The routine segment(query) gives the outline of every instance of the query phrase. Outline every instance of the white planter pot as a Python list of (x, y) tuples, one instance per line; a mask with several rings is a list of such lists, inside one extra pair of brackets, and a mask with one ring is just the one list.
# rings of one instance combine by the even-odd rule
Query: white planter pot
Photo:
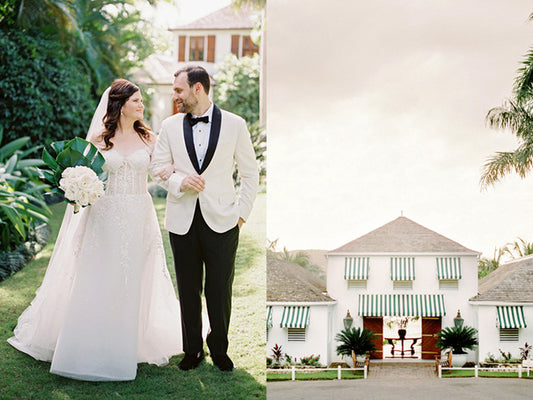
[(452, 352), (452, 367), (463, 367), (463, 366), (467, 361), (467, 354), (453, 354)]

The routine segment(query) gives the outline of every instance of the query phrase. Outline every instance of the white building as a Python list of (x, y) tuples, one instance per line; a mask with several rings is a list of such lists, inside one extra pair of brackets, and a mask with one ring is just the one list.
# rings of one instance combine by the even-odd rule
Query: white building
[[(223, 61), (228, 56), (232, 54), (238, 57), (252, 55), (259, 52), (258, 46), (254, 44), (251, 37), (255, 20), (260, 17), (260, 13), (246, 7), (236, 10), (228, 6), (189, 23), (169, 30), (174, 34), (173, 56), (153, 55), (147, 58), (145, 68), (136, 74), (136, 82), (149, 86), (152, 90), (152, 104), (150, 125), (154, 131), (158, 133), (162, 121), (176, 112), (174, 105), (171, 99), (172, 93), (173, 74), (181, 67), (191, 63), (203, 66), (212, 77), (218, 72), (217, 64)], [(217, 84), (213, 79), (211, 84)]]
[(479, 281), (479, 294), (471, 299), (471, 303), (476, 311), (479, 331), (479, 345), (478, 349), (479, 361), (483, 361), (491, 354), (498, 358), (502, 358), (499, 349), (506, 353), (510, 352), (513, 358), (520, 358), (520, 347), (524, 347), (525, 342), (533, 344), (533, 254), (507, 263), (502, 265), (490, 274)]
[[(299, 280), (311, 281), (306, 270), (290, 269), (290, 263), (282, 267), (279, 262), (267, 261), (268, 288), (267, 301), (270, 325), (268, 336), (268, 351), (276, 343), (284, 345), (284, 351), (290, 354), (307, 355), (321, 351), (323, 363), (350, 361), (336, 355), (337, 343), (334, 338), (344, 327), (344, 320), (349, 310), (353, 320), (353, 327), (366, 327), (373, 330), (378, 336), (375, 342), (376, 351), (371, 354), (371, 358), (404, 357), (420, 357), (424, 359), (432, 359), (441, 352), (436, 346), (435, 334), (445, 327), (454, 326), (454, 320), (459, 310), (465, 324), (477, 328), (476, 309), (468, 300), (478, 293), (478, 253), (402, 216), (379, 228), (332, 251), (327, 254), (327, 292), (317, 293), (320, 284), (300, 284)], [(307, 321), (307, 337), (297, 342), (290, 339), (291, 330), (284, 325), (288, 307), (307, 306), (312, 318)], [(415, 317), (416, 321), (408, 325), (404, 341), (399, 340), (398, 330), (387, 329), (387, 323), (398, 317)], [(389, 343), (388, 338), (396, 346), (392, 355), (392, 345), (387, 345), (385, 354), (383, 342)], [(470, 353), (468, 359), (474, 362), (476, 354)], [(403, 355), (400, 343), (404, 344)], [(415, 345), (421, 346), (415, 351)]]
[[(379, 228), (328, 253), (327, 278), (327, 293), (338, 302), (333, 312), (329, 335), (333, 336), (343, 329), (343, 320), (348, 309), (354, 318), (354, 326), (370, 328), (379, 336), (375, 343), (377, 351), (370, 356), (374, 358), (385, 358), (393, 355), (383, 353), (384, 317), (417, 317), (420, 325), (411, 331), (408, 327), (406, 338), (416, 338), (421, 345), (421, 359), (432, 359), (440, 353), (434, 336), (442, 327), (453, 326), (453, 320), (459, 310), (467, 325), (473, 326), (476, 320), (473, 307), (468, 301), (478, 290), (477, 264), (479, 253), (465, 247), (402, 216)], [(405, 348), (409, 349), (414, 340), (405, 340)], [(330, 354), (334, 354), (336, 343), (332, 342), (330, 346)], [(392, 339), (398, 339), (397, 334)]]
[(331, 308), (335, 306), (335, 301), (325, 294), (325, 283), (307, 270), (296, 264), (277, 259), (272, 255), (268, 255), (267, 261), (267, 357), (272, 357), (272, 349), (276, 344), (282, 347), (282, 351), (297, 359), (304, 357), (320, 355), (320, 364), (326, 364), (330, 358), (329, 352), (331, 340), (329, 326), (332, 313)]

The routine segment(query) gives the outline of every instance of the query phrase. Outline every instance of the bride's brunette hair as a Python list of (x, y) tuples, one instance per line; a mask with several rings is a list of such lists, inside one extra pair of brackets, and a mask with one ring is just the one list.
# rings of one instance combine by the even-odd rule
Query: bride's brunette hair
[[(113, 146), (111, 140), (115, 135), (120, 117), (122, 107), (131, 96), (138, 91), (140, 91), (139, 87), (125, 79), (116, 79), (112, 84), (110, 89), (106, 115), (103, 120), (105, 128), (101, 136), (105, 144), (104, 150), (110, 150)], [(150, 135), (150, 128), (141, 120), (134, 121), (134, 129), (139, 135), (144, 142), (148, 142)]]

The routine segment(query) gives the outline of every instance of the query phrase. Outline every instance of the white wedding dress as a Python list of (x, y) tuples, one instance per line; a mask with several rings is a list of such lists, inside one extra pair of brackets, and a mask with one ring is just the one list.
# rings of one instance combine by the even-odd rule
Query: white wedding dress
[(179, 306), (167, 267), (159, 225), (151, 198), (147, 191), (147, 173), (150, 160), (150, 147), (144, 147), (126, 156), (113, 149), (102, 152), (106, 160), (104, 168), (109, 173), (105, 194), (93, 205), (73, 215), (73, 208), (69, 205), (43, 282), (30, 306), (20, 316), (13, 337), (7, 340), (11, 345), (39, 360), (51, 361), (51, 373), (76, 379), (96, 381), (111, 380), (134, 380), (138, 362), (166, 365), (171, 356), (182, 352)]

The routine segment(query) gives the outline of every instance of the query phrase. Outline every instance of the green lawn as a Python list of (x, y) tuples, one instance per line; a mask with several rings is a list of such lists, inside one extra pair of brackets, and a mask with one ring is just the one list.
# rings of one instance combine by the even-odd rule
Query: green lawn
[[(321, 371), (319, 372), (295, 372), (295, 380), (333, 380), (338, 379), (338, 371)], [(286, 381), (292, 379), (292, 374), (289, 370), (288, 372), (267, 372), (267, 381)], [(341, 379), (364, 379), (363, 371), (356, 371), (356, 374), (354, 376), (353, 371), (341, 371)]]
[[(257, 198), (252, 216), (242, 229), (236, 265), (232, 319), (230, 330), (230, 342), (229, 355), (233, 360), (236, 368), (232, 373), (222, 372), (213, 366), (209, 356), (197, 370), (183, 372), (177, 366), (183, 355), (171, 358), (169, 366), (161, 367), (145, 364), (139, 365), (136, 381), (129, 382), (110, 382), (100, 383), (75, 381), (48, 373), (50, 363), (37, 361), (11, 347), (6, 341), (11, 335), (19, 315), (28, 306), (43, 278), (63, 215), (64, 203), (52, 206), (54, 215), (51, 223), (52, 235), (48, 244), (28, 266), (0, 285), (0, 399), (68, 400), (88, 399), (185, 399), (189, 400), (232, 399), (266, 399), (265, 370), (265, 298), (266, 294), (265, 241), (265, 222), (266, 194), (261, 194)], [(164, 213), (164, 199), (154, 199), (160, 222)], [(163, 232), (168, 265), (173, 266), (167, 233)], [(170, 271), (174, 280), (174, 272), (171, 266)]]
[[(518, 372), (489, 371), (485, 371), (479, 370), (478, 373), (478, 377), (504, 378), (518, 378)], [(475, 377), (475, 370), (452, 370), (451, 374), (442, 372), (442, 378), (455, 377)], [(526, 371), (522, 371), (522, 378), (533, 379), (533, 373), (530, 372), (529, 378), (526, 374)]]

